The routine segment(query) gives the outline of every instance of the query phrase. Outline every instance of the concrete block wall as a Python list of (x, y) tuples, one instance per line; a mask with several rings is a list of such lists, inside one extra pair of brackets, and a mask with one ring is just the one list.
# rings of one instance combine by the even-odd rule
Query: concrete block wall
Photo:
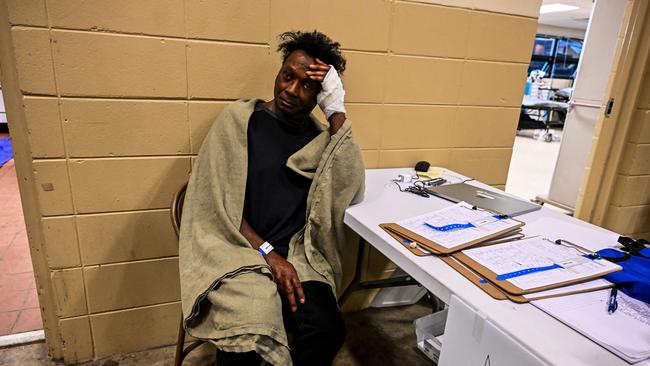
[[(13, 52), (29, 157), (33, 171), (22, 173), (34, 180), (33, 191), (25, 184), (22, 194), (34, 194), (39, 207), (36, 228), (43, 235), (39, 248), (48, 267), (39, 271), (47, 274), (54, 300), (52, 304), (41, 298), (42, 307), (55, 309), (52, 317), (45, 313), (46, 326), (57, 335), (48, 339), (53, 356), (73, 362), (174, 343), (180, 314), (176, 240), (168, 218), (170, 199), (191, 173), (191, 164), (213, 119), (229, 102), (241, 98), (272, 98), (272, 84), (280, 62), (275, 35), (290, 29), (321, 30), (342, 44), (349, 64), (344, 79), (347, 107), (368, 168), (411, 166), (424, 159), (502, 188), (505, 184), (541, 0), (365, 1), (242, 0), (238, 1), (156, 0), (95, 2), (80, 0), (5, 0)], [(378, 252), (370, 252), (368, 278), (384, 277), (393, 268)], [(353, 264), (354, 248), (345, 261)]]
[(609, 208), (605, 217), (604, 226), (611, 230), (627, 235), (639, 238), (650, 239), (650, 64), (646, 64), (646, 70), (637, 102), (624, 152), (621, 166), (617, 175), (614, 187), (614, 191)]

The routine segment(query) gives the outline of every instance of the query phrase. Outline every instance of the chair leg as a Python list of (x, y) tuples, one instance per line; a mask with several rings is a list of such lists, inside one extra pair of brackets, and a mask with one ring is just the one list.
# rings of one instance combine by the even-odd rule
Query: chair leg
[(185, 332), (183, 326), (183, 317), (181, 313), (180, 327), (179, 325), (179, 328), (177, 341), (176, 348), (176, 352), (175, 357), (174, 366), (181, 366), (184, 358), (183, 352), (184, 346), (185, 336)]

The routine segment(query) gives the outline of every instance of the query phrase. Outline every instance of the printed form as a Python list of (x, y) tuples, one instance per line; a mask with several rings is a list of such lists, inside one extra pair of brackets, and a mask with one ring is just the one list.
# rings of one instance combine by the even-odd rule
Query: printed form
[[(397, 224), (446, 248), (452, 248), (475, 240), (480, 239), (507, 229), (516, 227), (521, 224), (514, 220), (506, 218), (500, 219), (495, 218), (493, 213), (479, 209), (473, 209), (471, 205), (465, 202), (460, 202), (449, 207), (397, 222)], [(466, 227), (450, 230), (443, 231), (434, 229), (433, 227), (443, 227), (453, 225), (466, 225), (471, 223), (473, 227)]]
[(621, 290), (617, 294), (618, 308), (614, 313), (608, 314), (607, 307), (610, 290), (602, 290), (592, 292), (535, 301), (532, 304), (557, 319), (629, 362), (634, 363), (650, 358), (650, 305), (625, 295)]
[(591, 276), (604, 274), (621, 268), (620, 266), (603, 259), (592, 259), (585, 256), (577, 248), (559, 245), (540, 237), (535, 237), (517, 241), (465, 250), (461, 251), (472, 259), (498, 275), (497, 279), (501, 276), (507, 281), (521, 289), (526, 290), (561, 283), (566, 281), (583, 279)]

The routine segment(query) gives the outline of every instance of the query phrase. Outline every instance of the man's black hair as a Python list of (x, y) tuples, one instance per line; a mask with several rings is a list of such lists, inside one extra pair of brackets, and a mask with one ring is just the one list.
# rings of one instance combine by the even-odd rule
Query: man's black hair
[(340, 44), (331, 40), (329, 37), (322, 33), (315, 30), (311, 32), (294, 31), (286, 32), (279, 35), (280, 43), (277, 50), (282, 53), (283, 63), (293, 51), (300, 50), (304, 51), (309, 55), (320, 60), (325, 63), (333, 66), (339, 74), (343, 74), (346, 64), (345, 58), (341, 55)]

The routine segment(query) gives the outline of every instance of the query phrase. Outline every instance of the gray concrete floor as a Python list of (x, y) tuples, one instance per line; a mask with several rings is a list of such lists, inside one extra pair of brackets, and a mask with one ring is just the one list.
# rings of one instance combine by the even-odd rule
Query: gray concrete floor
[[(532, 138), (534, 131), (529, 130), (525, 130), (521, 132), (529, 135), (525, 136), (516, 136), (513, 148), (513, 150), (505, 191), (525, 199), (533, 199), (539, 195), (547, 195), (549, 191), (550, 186), (561, 144), (561, 140), (555, 140), (551, 142), (546, 142), (537, 138)], [(561, 139), (563, 130), (553, 130), (554, 135)]]
[[(416, 348), (415, 332), (412, 320), (431, 313), (431, 306), (425, 299), (416, 304), (402, 307), (371, 309), (344, 314), (348, 329), (348, 335), (345, 343), (334, 362), (334, 366), (356, 366), (371, 365), (375, 366), (410, 365), (430, 365), (434, 364)], [(106, 359), (84, 363), (83, 366), (133, 366), (138, 365), (155, 366), (172, 365), (175, 351), (174, 345), (135, 353), (116, 356)], [(42, 342), (29, 345), (0, 349), (0, 366), (59, 366), (64, 364), (49, 360), (46, 347)], [(194, 366), (213, 365), (215, 357), (214, 349), (207, 345), (202, 345), (192, 353), (184, 363), (184, 366)]]

